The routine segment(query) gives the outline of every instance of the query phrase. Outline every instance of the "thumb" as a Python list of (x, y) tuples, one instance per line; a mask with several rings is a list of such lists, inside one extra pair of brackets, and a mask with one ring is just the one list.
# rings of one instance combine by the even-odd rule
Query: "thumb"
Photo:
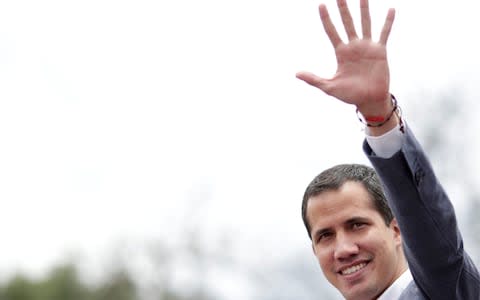
[(322, 78), (312, 73), (308, 72), (301, 71), (296, 74), (296, 78), (300, 79), (308, 84), (318, 88), (328, 94), (329, 86), (330, 86), (330, 82), (328, 79)]

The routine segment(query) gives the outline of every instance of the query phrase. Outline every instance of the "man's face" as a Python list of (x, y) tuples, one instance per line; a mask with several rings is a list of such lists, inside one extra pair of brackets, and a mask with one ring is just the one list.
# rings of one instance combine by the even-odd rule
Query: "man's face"
[(406, 267), (402, 252), (400, 231), (394, 219), (388, 227), (378, 211), (374, 209), (374, 205), (367, 191), (361, 183), (350, 181), (344, 184), (337, 190), (326, 191), (308, 200), (307, 217), (310, 225), (314, 252), (327, 279), (332, 284), (341, 292), (346, 299), (363, 300), (375, 299), (402, 274)]

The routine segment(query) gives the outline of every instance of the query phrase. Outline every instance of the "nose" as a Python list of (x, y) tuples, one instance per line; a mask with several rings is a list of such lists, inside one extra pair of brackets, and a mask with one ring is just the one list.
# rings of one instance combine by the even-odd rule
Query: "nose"
[(356, 242), (352, 237), (345, 234), (340, 234), (340, 232), (337, 236), (335, 246), (334, 254), (334, 258), (338, 260), (342, 260), (350, 258), (356, 256), (359, 252), (359, 248)]

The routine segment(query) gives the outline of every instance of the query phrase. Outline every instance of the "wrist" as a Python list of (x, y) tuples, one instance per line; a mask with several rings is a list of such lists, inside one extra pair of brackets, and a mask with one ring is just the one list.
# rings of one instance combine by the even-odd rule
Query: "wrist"
[[(401, 116), (401, 111), (394, 96), (390, 94), (387, 99), (382, 105), (378, 105), (372, 109), (365, 109), (364, 106), (361, 110), (358, 106), (356, 111), (358, 119), (366, 126), (367, 126), (369, 134), (373, 136), (378, 136), (384, 134), (398, 125), (400, 125), (400, 129), (403, 133), (403, 126)], [(359, 115), (361, 113), (362, 117)]]
[(373, 102), (357, 105), (357, 112), (361, 112), (360, 113), (366, 121), (377, 122), (382, 122), (381, 119), (385, 119), (391, 112), (393, 108), (395, 99), (394, 100), (389, 92), (384, 98), (386, 100)]

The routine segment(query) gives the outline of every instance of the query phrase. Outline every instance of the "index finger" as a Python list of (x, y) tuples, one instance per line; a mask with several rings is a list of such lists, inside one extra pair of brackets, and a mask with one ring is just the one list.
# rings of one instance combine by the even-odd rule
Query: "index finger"
[(379, 41), (382, 44), (386, 45), (393, 23), (395, 16), (395, 9), (391, 8), (388, 12), (387, 15), (384, 25), (382, 29)]

